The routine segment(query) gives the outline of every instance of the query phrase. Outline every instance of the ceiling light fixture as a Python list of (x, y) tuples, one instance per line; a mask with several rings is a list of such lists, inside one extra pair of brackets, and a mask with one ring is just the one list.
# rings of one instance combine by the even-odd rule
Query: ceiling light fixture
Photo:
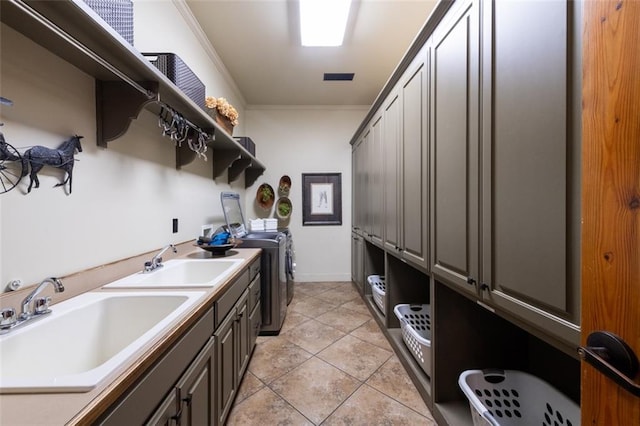
[(301, 42), (303, 46), (342, 46), (351, 4), (351, 0), (299, 0), (300, 14)]

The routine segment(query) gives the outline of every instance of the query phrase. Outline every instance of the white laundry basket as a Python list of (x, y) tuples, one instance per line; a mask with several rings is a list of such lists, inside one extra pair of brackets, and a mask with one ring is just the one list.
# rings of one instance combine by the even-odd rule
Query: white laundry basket
[(576, 403), (547, 383), (537, 377), (527, 373), (515, 370), (488, 369), (484, 370), (467, 370), (460, 374), (458, 384), (469, 400), (474, 426), (514, 426), (519, 425), (554, 426), (580, 426), (580, 408)]
[(430, 305), (426, 304), (399, 304), (394, 307), (394, 312), (400, 321), (403, 340), (410, 351), (424, 372), (430, 377), (431, 375), (431, 320)]
[(386, 285), (385, 281), (384, 276), (376, 275), (369, 275), (368, 278), (368, 282), (371, 287), (373, 299), (375, 303), (378, 307), (383, 315), (385, 315), (385, 303)]

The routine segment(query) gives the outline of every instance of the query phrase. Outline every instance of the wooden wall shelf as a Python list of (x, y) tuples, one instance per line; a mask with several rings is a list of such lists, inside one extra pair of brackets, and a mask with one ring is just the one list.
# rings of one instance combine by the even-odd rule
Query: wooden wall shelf
[[(245, 187), (249, 187), (266, 168), (173, 83), (81, 0), (2, 0), (0, 4), (0, 21), (9, 26), (96, 79), (97, 127), (97, 144), (104, 147), (111, 141), (125, 134), (132, 120), (136, 118), (143, 108), (158, 113), (161, 103), (171, 106), (193, 124), (213, 136), (208, 146), (212, 149), (213, 175), (214, 179), (228, 169), (230, 182), (236, 180), (245, 172)], [(178, 169), (196, 158), (183, 148), (176, 148), (176, 165)]]

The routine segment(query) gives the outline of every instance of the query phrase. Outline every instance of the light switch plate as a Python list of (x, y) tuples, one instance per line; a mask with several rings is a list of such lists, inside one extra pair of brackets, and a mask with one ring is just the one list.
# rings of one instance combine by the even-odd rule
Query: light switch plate
[(205, 237), (209, 237), (209, 238), (213, 237), (214, 229), (214, 225), (211, 224), (201, 225), (201, 236)]

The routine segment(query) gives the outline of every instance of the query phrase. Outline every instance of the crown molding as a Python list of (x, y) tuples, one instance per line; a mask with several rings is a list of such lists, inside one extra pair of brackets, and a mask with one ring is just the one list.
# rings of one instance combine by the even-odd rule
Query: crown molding
[(185, 1), (187, 0), (171, 0), (180, 13), (196, 37), (210, 59), (225, 81), (231, 88), (235, 95), (246, 109), (246, 100), (233, 78), (217, 53), (195, 17)]

